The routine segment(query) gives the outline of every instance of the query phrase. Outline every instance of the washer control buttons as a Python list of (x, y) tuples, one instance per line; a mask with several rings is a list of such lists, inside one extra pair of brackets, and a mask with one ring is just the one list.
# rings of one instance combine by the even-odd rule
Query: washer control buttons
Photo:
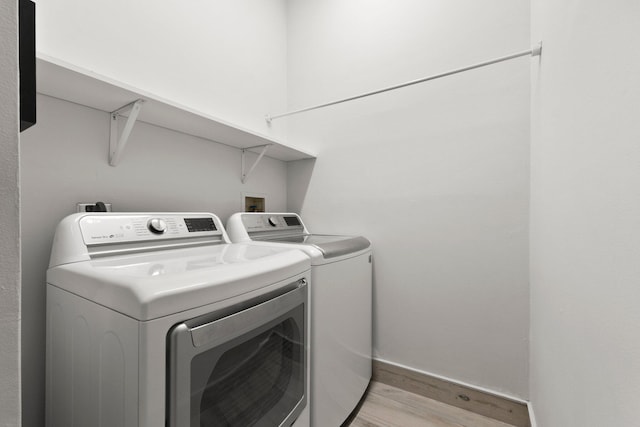
[(162, 219), (158, 218), (154, 218), (150, 220), (149, 220), (147, 225), (149, 230), (153, 233), (158, 234), (163, 234), (167, 229), (167, 223)]
[(268, 222), (271, 226), (276, 227), (278, 224), (277, 218), (275, 217), (269, 217)]

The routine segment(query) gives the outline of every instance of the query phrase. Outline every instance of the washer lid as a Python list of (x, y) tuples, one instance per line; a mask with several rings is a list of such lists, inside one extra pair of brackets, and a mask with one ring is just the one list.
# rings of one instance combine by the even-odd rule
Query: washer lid
[(276, 237), (264, 237), (259, 239), (260, 241), (311, 245), (319, 249), (323, 254), (324, 258), (330, 258), (357, 252), (369, 248), (371, 244), (369, 240), (361, 236), (344, 236), (332, 235), (310, 234), (299, 234), (297, 235), (292, 235)]
[(310, 259), (302, 252), (294, 249), (240, 244), (222, 244), (214, 246), (165, 250), (155, 252), (99, 258), (52, 267), (47, 272), (47, 283), (139, 320), (148, 320), (176, 313), (241, 295), (290, 278), (310, 269)]

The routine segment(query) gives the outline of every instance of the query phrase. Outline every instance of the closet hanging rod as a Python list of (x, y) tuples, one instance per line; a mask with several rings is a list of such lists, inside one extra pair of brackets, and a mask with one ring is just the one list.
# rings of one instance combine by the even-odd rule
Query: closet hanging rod
[(531, 55), (532, 57), (541, 55), (542, 47), (542, 41), (529, 50), (516, 53), (480, 63), (438, 74), (414, 80), (404, 83), (350, 97), (318, 105), (275, 115), (266, 115), (265, 120), (270, 124), (275, 119), (330, 106), (362, 98), (393, 90), (444, 77), (475, 69), (498, 63), (525, 56)]

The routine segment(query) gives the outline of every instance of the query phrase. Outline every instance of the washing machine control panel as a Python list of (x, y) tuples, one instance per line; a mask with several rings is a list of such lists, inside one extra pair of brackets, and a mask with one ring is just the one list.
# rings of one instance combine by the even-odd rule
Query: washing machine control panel
[(263, 214), (252, 214), (242, 214), (242, 221), (247, 233), (277, 231), (302, 231), (304, 227), (299, 217), (295, 214), (273, 214), (269, 213)]
[(107, 215), (87, 215), (80, 218), (79, 223), (80, 229), (84, 243), (89, 246), (94, 245), (118, 243), (122, 244), (131, 242), (163, 239), (180, 239), (222, 235), (222, 228), (217, 217), (201, 214), (187, 214), (183, 216), (174, 214), (111, 214)]

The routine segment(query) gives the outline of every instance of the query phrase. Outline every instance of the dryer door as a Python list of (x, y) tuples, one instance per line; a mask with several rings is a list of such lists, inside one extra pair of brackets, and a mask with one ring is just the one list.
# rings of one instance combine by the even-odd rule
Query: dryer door
[(306, 405), (306, 318), (307, 286), (302, 280), (288, 292), (221, 318), (215, 313), (177, 325), (169, 333), (168, 425), (177, 427), (232, 426), (276, 426), (292, 424)]

